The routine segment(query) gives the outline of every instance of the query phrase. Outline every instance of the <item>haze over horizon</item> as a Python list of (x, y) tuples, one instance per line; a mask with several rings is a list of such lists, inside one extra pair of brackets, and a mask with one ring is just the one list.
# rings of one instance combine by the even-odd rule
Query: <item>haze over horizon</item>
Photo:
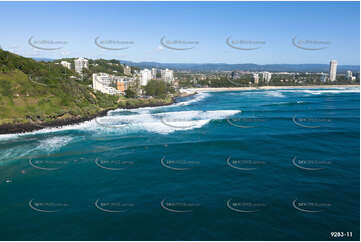
[(33, 3), (19, 2), (2, 2), (0, 5), (3, 11), (0, 20), (7, 25), (2, 27), (3, 34), (0, 44), (2, 48), (23, 56), (54, 59), (81, 56), (94, 59), (99, 58), (125, 60), (135, 62), (182, 63), (201, 64), (256, 64), (260, 65), (271, 64), (328, 64), (331, 59), (336, 59), (339, 65), (359, 65), (360, 55), (360, 25), (359, 2), (314, 2), (300, 3), (284, 2), (280, 3), (270, 2), (155, 2), (132, 3), (128, 2), (37, 2)]

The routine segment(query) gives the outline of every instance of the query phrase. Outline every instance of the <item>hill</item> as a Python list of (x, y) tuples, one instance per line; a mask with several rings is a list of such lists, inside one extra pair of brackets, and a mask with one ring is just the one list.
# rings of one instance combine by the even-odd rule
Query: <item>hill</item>
[(74, 79), (75, 73), (58, 64), (51, 62), (39, 62), (32, 59), (23, 57), (0, 49), (0, 133), (8, 133), (29, 131), (44, 128), (42, 127), (65, 125), (91, 119), (97, 116), (105, 114), (107, 110), (114, 109), (120, 107), (133, 107), (164, 104), (159, 100), (144, 101), (140, 100), (108, 95), (95, 91), (88, 86)]

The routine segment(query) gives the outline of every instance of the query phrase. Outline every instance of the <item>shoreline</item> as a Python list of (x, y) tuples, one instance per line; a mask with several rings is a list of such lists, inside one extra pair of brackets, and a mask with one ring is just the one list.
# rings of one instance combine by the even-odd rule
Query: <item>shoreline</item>
[(76, 124), (92, 120), (96, 118), (106, 116), (109, 111), (115, 110), (119, 108), (128, 109), (134, 109), (146, 107), (155, 107), (173, 105), (171, 104), (177, 103), (176, 98), (182, 98), (192, 96), (198, 94), (196, 91), (191, 93), (184, 93), (181, 95), (173, 97), (170, 102), (146, 103), (141, 104), (137, 105), (127, 105), (124, 107), (120, 106), (112, 108), (108, 108), (100, 111), (94, 114), (89, 115), (80, 117), (75, 117), (71, 118), (54, 120), (42, 123), (30, 123), (8, 124), (4, 124), (0, 125), (0, 135), (25, 133), (28, 133), (46, 128), (54, 128)]
[(285, 89), (294, 89), (315, 88), (321, 88), (319, 89), (326, 88), (335, 88), (339, 87), (343, 88), (350, 87), (360, 87), (360, 85), (357, 85), (354, 84), (350, 85), (319, 85), (299, 86), (271, 86), (251, 87), (223, 87), (217, 88), (219, 87), (207, 88), (187, 88), (186, 90), (190, 91), (199, 92), (215, 92), (234, 91), (255, 90), (264, 90)]
[(124, 107), (121, 106), (109, 108), (102, 110), (94, 114), (89, 115), (80, 117), (73, 117), (71, 118), (54, 120), (42, 123), (30, 123), (8, 124), (4, 124), (0, 125), (0, 135), (25, 133), (28, 133), (46, 128), (54, 128), (76, 124), (92, 120), (96, 118), (106, 116), (109, 111), (115, 110), (119, 108), (128, 109), (134, 109), (146, 107), (151, 107), (168, 106), (177, 103), (177, 98), (183, 98), (193, 96), (200, 93), (209, 92), (221, 92), (236, 91), (259, 90), (291, 89), (314, 88), (334, 88), (339, 87), (343, 88), (352, 87), (360, 87), (360, 85), (313, 85), (309, 86), (273, 86), (251, 87), (244, 87), (210, 88), (190, 88), (184, 89), (184, 92), (172, 98), (170, 102), (146, 103), (139, 104), (135, 105), (128, 105), (128, 104)]
[(130, 109), (145, 107), (151, 107), (164, 106), (172, 104), (173, 102), (167, 104), (163, 104), (139, 105), (135, 106), (123, 107), (119, 106), (119, 107), (105, 109), (94, 114), (80, 117), (69, 118), (50, 121), (42, 123), (28, 123), (10, 124), (6, 124), (0, 125), (0, 135), (11, 134), (28, 133), (39, 130), (47, 128), (56, 128), (64, 126), (72, 125), (77, 124), (95, 119), (95, 118), (102, 117), (106, 116), (109, 111), (115, 110), (119, 108)]

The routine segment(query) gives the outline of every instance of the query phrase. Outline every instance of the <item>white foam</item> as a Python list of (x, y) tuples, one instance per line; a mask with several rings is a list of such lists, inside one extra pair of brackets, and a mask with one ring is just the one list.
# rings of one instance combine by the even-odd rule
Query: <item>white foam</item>
[(347, 88), (345, 87), (339, 87), (341, 88), (323, 89), (306, 89), (288, 90), (279, 90), (280, 92), (287, 93), (305, 93), (314, 95), (318, 95), (330, 93), (334, 94), (349, 93), (360, 93), (360, 88), (356, 87)]
[[(193, 129), (202, 127), (212, 120), (223, 119), (238, 113), (242, 111), (238, 110), (225, 110), (203, 111), (187, 111), (152, 113), (137, 110), (134, 114), (126, 115), (119, 115), (107, 116), (75, 125), (71, 125), (58, 128), (48, 128), (30, 133), (31, 135), (36, 134), (53, 133), (68, 130), (80, 130), (98, 133), (119, 134), (124, 134), (135, 133), (141, 131), (156, 132), (154, 133), (166, 134), (176, 131)], [(42, 149), (50, 152), (58, 149), (71, 141), (71, 137), (65, 136), (60, 137), (54, 137), (43, 140), (37, 149)], [(13, 137), (25, 135), (29, 135), (29, 133), (25, 134), (15, 134), (11, 136), (7, 135), (7, 137)]]
[(15, 156), (16, 157), (21, 157), (26, 155), (30, 153), (33, 149), (29, 149), (24, 152), (23, 147), (13, 147), (15, 148), (10, 148), (2, 150), (1, 150), (0, 154), (1, 154), (0, 162), (2, 162), (8, 160), (13, 160)]
[(211, 94), (207, 93), (203, 92), (205, 93), (199, 93), (194, 95), (192, 99), (186, 101), (173, 104), (172, 106), (186, 106), (193, 103), (198, 102), (202, 100), (211, 96)]
[(169, 108), (181, 106), (186, 106), (196, 102), (198, 102), (212, 95), (208, 93), (199, 93), (192, 96), (192, 99), (186, 101), (180, 102), (175, 103), (170, 105), (165, 106), (149, 107), (143, 107), (131, 109), (124, 109), (122, 108), (109, 111), (108, 114), (111, 115), (115, 113), (126, 111), (130, 112), (143, 113), (149, 113), (149, 111), (154, 110), (156, 110), (164, 108)]
[(314, 91), (310, 90), (305, 92), (310, 93), (316, 95), (327, 93), (337, 94), (344, 93), (358, 93), (360, 92), (359, 88), (358, 90), (354, 89), (356, 90), (348, 89), (350, 90), (344, 89), (346, 90), (320, 90)]
[(40, 143), (36, 149), (37, 150), (45, 151), (47, 152), (51, 152), (59, 150), (62, 147), (68, 144), (72, 139), (72, 137), (68, 136), (54, 136), (40, 141)]
[(59, 127), (50, 127), (39, 130), (34, 131), (30, 132), (21, 133), (11, 134), (0, 135), (0, 140), (6, 140), (18, 138), (24, 136), (34, 135), (39, 134), (44, 134), (62, 131), (71, 130), (78, 130), (85, 129), (94, 125), (94, 120), (90, 120), (92, 121), (87, 121), (77, 124), (68, 125)]
[(279, 90), (275, 90), (259, 91), (258, 90), (256, 91), (250, 90), (252, 91), (246, 90), (248, 91), (241, 91), (234, 93), (229, 93), (229, 95), (236, 96), (255, 96), (260, 95), (272, 97), (278, 97), (282, 98), (285, 97)]
[(142, 130), (152, 132), (164, 134), (182, 130), (188, 130), (201, 127), (207, 124), (209, 121), (217, 119), (223, 119), (240, 112), (240, 110), (218, 110), (214, 111), (180, 111), (176, 112), (150, 113), (141, 112), (137, 114), (113, 116), (104, 117), (97, 120), (98, 125), (111, 132), (134, 132)]
[[(104, 128), (104, 127), (98, 124), (96, 120), (91, 120), (76, 124), (69, 125), (58, 127), (50, 127), (35, 131), (23, 133), (9, 134), (0, 135), (0, 140), (5, 140), (17, 138), (23, 136), (38, 134), (42, 134), (62, 131), (71, 130), (100, 130)], [(210, 93), (201, 93), (194, 95), (192, 99), (182, 102), (177, 103), (167, 106), (149, 107), (145, 107), (133, 109), (118, 109), (109, 111), (106, 117), (110, 117), (113, 115), (116, 117), (121, 117), (117, 113), (126, 111), (135, 113), (140, 114), (149, 114), (151, 110), (155, 110), (165, 108), (169, 108), (179, 106), (185, 106), (190, 104), (196, 102), (200, 101), (210, 96)], [(130, 115), (124, 115), (125, 118)], [(102, 118), (97, 118), (98, 120)]]
[(243, 95), (252, 96), (256, 94), (264, 95), (272, 97), (285, 97), (285, 95), (283, 94), (290, 93), (303, 93), (311, 95), (318, 95), (330, 93), (334, 94), (349, 93), (360, 93), (360, 88), (358, 87), (334, 87), (325, 89), (315, 88), (311, 88), (289, 89), (278, 89), (274, 90), (256, 91), (240, 91), (236, 93), (230, 93), (230, 95)]
[(19, 159), (23, 157), (26, 157), (27, 155), (39, 152), (44, 153), (44, 152), (49, 153), (59, 150), (62, 147), (68, 144), (73, 138), (69, 136), (54, 136), (56, 137), (47, 138), (38, 142), (34, 142), (27, 144), (17, 146), (4, 150), (0, 153), (1, 157), (0, 161)]
[(18, 136), (22, 134), (1, 134), (0, 136), (0, 140), (6, 140), (13, 139), (18, 137), (20, 137)]
[(279, 91), (266, 91), (263, 93), (267, 96), (276, 97), (282, 97), (280, 98), (286, 97)]

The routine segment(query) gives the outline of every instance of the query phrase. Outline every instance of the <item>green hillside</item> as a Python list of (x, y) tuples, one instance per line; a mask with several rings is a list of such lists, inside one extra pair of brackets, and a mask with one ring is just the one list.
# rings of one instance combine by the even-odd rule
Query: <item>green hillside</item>
[(123, 97), (111, 96), (94, 91), (86, 85), (80, 83), (76, 80), (70, 77), (78, 76), (73, 72), (58, 64), (53, 63), (39, 62), (29, 58), (25, 58), (6, 51), (0, 50), (0, 124), (33, 123), (38, 123), (51, 121), (55, 119), (63, 119), (93, 115), (105, 109), (115, 108), (120, 105), (127, 105), (128, 100)]

